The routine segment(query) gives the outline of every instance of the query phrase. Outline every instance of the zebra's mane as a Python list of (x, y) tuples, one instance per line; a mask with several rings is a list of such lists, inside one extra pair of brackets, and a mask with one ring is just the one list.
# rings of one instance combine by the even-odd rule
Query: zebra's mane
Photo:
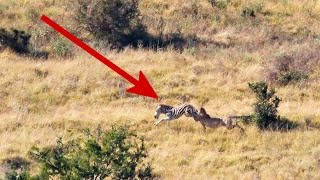
[(168, 108), (172, 109), (174, 107), (172, 106), (161, 104), (160, 104), (160, 107), (163, 108)]

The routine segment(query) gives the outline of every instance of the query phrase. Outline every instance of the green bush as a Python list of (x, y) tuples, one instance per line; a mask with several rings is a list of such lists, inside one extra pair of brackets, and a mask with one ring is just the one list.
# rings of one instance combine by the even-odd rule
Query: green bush
[(264, 82), (260, 82), (256, 83), (249, 83), (249, 86), (251, 89), (256, 95), (257, 102), (254, 105), (254, 109), (256, 120), (257, 123), (259, 128), (264, 129), (270, 126), (270, 125), (278, 120), (277, 109), (281, 100), (280, 98), (275, 95), (275, 90), (273, 89), (268, 88), (268, 85)]
[(281, 100), (278, 96), (275, 95), (276, 91), (273, 89), (269, 88), (267, 84), (264, 82), (259, 82), (255, 83), (249, 83), (249, 86), (252, 91), (256, 94), (256, 98), (257, 100), (254, 104), (254, 114), (252, 115), (253, 119), (256, 123), (260, 129), (281, 130), (285, 130), (286, 131), (294, 128), (297, 127), (297, 124), (284, 117), (280, 117), (278, 114), (278, 110), (277, 109)]
[(72, 55), (72, 48), (70, 44), (65, 38), (60, 37), (55, 40), (51, 42), (51, 46), (52, 52), (55, 56), (62, 57), (64, 57)]
[(138, 0), (98, 0), (94, 1), (84, 0), (76, 0), (77, 9), (76, 12), (76, 19), (81, 27), (93, 34), (96, 40), (103, 40), (108, 42), (110, 47), (115, 48), (121, 48), (125, 46), (130, 45), (137, 46), (144, 42), (148, 39), (148, 35), (144, 27), (141, 22), (140, 14), (138, 8)]
[[(199, 43), (199, 39), (194, 35), (184, 35), (178, 29), (177, 32), (171, 32), (167, 34), (163, 34), (163, 21), (159, 19), (159, 27), (156, 28), (161, 30), (160, 31), (159, 35), (152, 35), (147, 32), (147, 27), (143, 25), (141, 16), (138, 8), (139, 4), (139, 0), (98, 0), (94, 1), (86, 0), (75, 0), (75, 16), (76, 20), (79, 24), (79, 29), (83, 29), (92, 34), (96, 42), (104, 48), (122, 49), (127, 46), (138, 48), (144, 47), (145, 48), (149, 48), (157, 50), (161, 48), (172, 48), (176, 50), (182, 51), (182, 49), (192, 47)], [(198, 16), (198, 7), (196, 3), (192, 3), (190, 10), (192, 16)], [(148, 21), (154, 21), (153, 14), (143, 17), (145, 24)]]
[(66, 142), (63, 142), (61, 138), (58, 139), (56, 146), (49, 148), (41, 149), (34, 146), (30, 152), (31, 157), (38, 163), (40, 172), (36, 175), (31, 177), (28, 170), (25, 170), (20, 173), (13, 172), (9, 173), (12, 180), (18, 177), (26, 177), (23, 179), (64, 179), (68, 180), (79, 179), (104, 179), (108, 177), (114, 179), (152, 179), (153, 177), (152, 170), (150, 165), (146, 165), (141, 161), (148, 156), (144, 145), (144, 140), (128, 130), (126, 127), (121, 127), (117, 128), (113, 127), (110, 131), (106, 132), (99, 130), (94, 135), (88, 131), (85, 137)]

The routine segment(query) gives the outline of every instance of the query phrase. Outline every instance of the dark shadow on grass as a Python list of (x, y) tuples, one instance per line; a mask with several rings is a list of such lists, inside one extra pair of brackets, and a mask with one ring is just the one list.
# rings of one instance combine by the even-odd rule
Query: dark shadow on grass
[(30, 41), (31, 35), (22, 30), (13, 29), (12, 28), (10, 32), (5, 29), (1, 28), (0, 31), (0, 52), (7, 48), (8, 48), (17, 54), (20, 55), (36, 59), (47, 59), (49, 54), (49, 52), (30, 49)]
[(290, 119), (284, 117), (280, 117), (278, 120), (270, 124), (270, 125), (266, 128), (262, 130), (277, 131), (286, 132), (297, 129), (299, 126), (299, 124), (290, 120)]
[[(201, 43), (200, 39), (194, 35), (184, 35), (180, 32), (167, 34), (168, 35), (156, 36), (151, 35), (144, 29), (140, 29), (135, 32), (134, 33), (121, 38), (118, 42), (114, 42), (110, 44), (110, 48), (113, 49), (123, 50), (125, 47), (140, 48), (148, 49), (156, 51), (159, 50), (164, 49), (168, 49), (168, 48), (181, 52), (185, 49), (187, 48), (194, 47)], [(108, 42), (108, 39), (103, 41)]]
[[(253, 122), (255, 122), (258, 128), (263, 131), (275, 131), (286, 132), (294, 130), (298, 128), (299, 126), (299, 124), (287, 118), (283, 117), (277, 117), (277, 118), (271, 121), (270, 120), (268, 121), (263, 122), (259, 121), (256, 121), (254, 117), (253, 120)], [(267, 122), (269, 123), (266, 123)]]
[[(246, 125), (254, 123), (260, 130), (265, 131), (277, 131), (286, 132), (297, 129), (298, 128), (301, 126), (300, 124), (289, 119), (284, 117), (279, 117), (276, 119), (272, 121), (264, 121), (269, 123), (268, 124), (260, 121), (257, 121), (255, 116), (253, 115), (250, 115), (246, 116), (240, 116), (241, 122)], [(320, 129), (320, 125), (319, 123), (319, 127)]]
[(156, 50), (164, 48), (165, 49), (169, 47), (170, 47), (181, 52), (185, 49), (188, 48), (197, 46), (200, 42), (200, 41), (197, 37), (193, 35), (183, 36), (182, 34), (178, 33), (171, 33), (164, 37), (153, 37), (149, 39), (153, 40), (151, 42), (151, 46), (148, 46), (155, 50)]

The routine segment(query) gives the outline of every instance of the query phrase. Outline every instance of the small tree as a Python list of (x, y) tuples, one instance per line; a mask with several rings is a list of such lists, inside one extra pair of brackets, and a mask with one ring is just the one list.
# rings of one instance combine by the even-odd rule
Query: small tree
[(252, 116), (255, 121), (260, 129), (267, 129), (286, 131), (297, 127), (297, 124), (284, 117), (279, 116), (278, 114), (278, 110), (277, 109), (281, 100), (278, 96), (275, 95), (276, 91), (273, 89), (268, 87), (268, 85), (264, 82), (258, 82), (256, 83), (249, 83), (249, 86), (251, 89), (256, 95), (257, 100), (254, 104), (254, 112), (255, 112)]
[(256, 95), (257, 101), (254, 105), (255, 118), (259, 128), (264, 129), (268, 127), (279, 120), (279, 118), (277, 114), (278, 113), (277, 109), (281, 100), (278, 96), (275, 95), (276, 91), (273, 89), (268, 88), (268, 85), (264, 82), (259, 82), (255, 83), (249, 83), (249, 86), (251, 89)]

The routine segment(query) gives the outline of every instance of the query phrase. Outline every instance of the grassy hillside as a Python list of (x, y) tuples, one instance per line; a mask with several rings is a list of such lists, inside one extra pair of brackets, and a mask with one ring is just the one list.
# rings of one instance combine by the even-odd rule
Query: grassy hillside
[[(36, 145), (46, 147), (54, 144), (59, 135), (67, 139), (76, 136), (84, 128), (94, 129), (99, 125), (108, 130), (112, 124), (127, 124), (140, 135), (145, 136), (151, 162), (155, 172), (165, 179), (210, 179), (214, 178), (235, 179), (241, 178), (246, 179), (260, 178), (265, 179), (286, 179), (290, 178), (315, 179), (320, 178), (320, 132), (317, 128), (310, 129), (306, 128), (306, 120), (310, 120), (312, 124), (320, 123), (320, 93), (319, 49), (320, 43), (320, 4), (315, 1), (219, 1), (213, 6), (207, 1), (180, 1), (142, 0), (139, 7), (150, 34), (167, 34), (179, 31), (185, 35), (194, 34), (203, 42), (199, 45), (186, 48), (179, 53), (170, 47), (156, 50), (126, 48), (121, 51), (109, 50), (97, 46), (100, 52), (131, 74), (137, 77), (140, 69), (147, 76), (160, 98), (158, 101), (129, 94), (125, 91), (130, 85), (99, 62), (61, 38), (37, 19), (43, 12), (89, 42), (94, 43), (88, 33), (78, 30), (69, 4), (59, 0), (27, 1), (16, 1), (0, 0), (0, 27), (8, 28), (13, 27), (26, 30), (31, 34), (33, 47), (50, 51), (49, 59), (45, 61), (17, 55), (8, 49), (0, 52), (0, 127), (0, 158), (2, 162), (15, 156), (26, 157), (31, 146)], [(254, 95), (248, 87), (248, 82), (254, 82), (264, 80), (273, 84), (282, 100), (279, 109), (279, 114), (299, 123), (300, 128), (287, 132), (260, 131), (253, 125), (242, 125), (245, 129), (245, 135), (238, 130), (212, 129), (203, 132), (201, 125), (186, 117), (153, 128), (153, 113), (159, 103), (174, 105), (186, 102), (205, 107), (211, 116), (245, 115), (253, 112)], [(271, 80), (270, 71), (280, 72), (278, 61), (286, 61), (286, 57), (290, 57), (293, 63), (292, 68), (307, 74), (309, 77), (285, 86)], [(62, 56), (54, 49), (57, 41), (62, 41), (70, 55)], [(249, 9), (254, 10), (255, 16), (241, 15)], [(5, 169), (1, 164), (0, 175)]]

